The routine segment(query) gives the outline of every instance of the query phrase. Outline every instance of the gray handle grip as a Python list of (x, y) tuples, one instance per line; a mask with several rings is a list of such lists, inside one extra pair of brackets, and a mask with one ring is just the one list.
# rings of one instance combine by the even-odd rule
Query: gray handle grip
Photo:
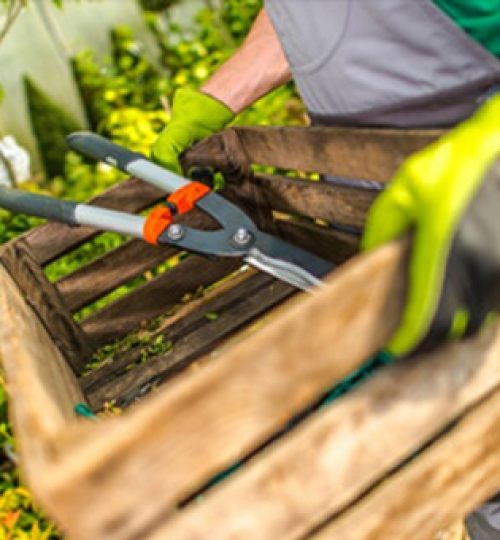
[(0, 206), (11, 211), (21, 213), (67, 224), (72, 226), (79, 225), (90, 226), (100, 230), (120, 233), (138, 238), (143, 238), (143, 233), (145, 218), (135, 215), (108, 209), (62, 200), (52, 197), (30, 193), (8, 188), (0, 188)]
[(21, 213), (73, 225), (77, 224), (75, 214), (77, 203), (62, 200), (52, 197), (30, 193), (8, 188), (0, 188), (0, 206), (17, 213)]
[(131, 151), (121, 146), (116, 144), (101, 136), (91, 132), (82, 131), (73, 133), (68, 136), (66, 140), (69, 147), (81, 154), (91, 158), (97, 161), (102, 161), (125, 172), (128, 172), (127, 168), (130, 163), (139, 160), (146, 160), (145, 156), (139, 153)]
[(158, 165), (147, 159), (144, 155), (134, 152), (114, 143), (103, 137), (93, 133), (83, 131), (71, 134), (67, 138), (67, 142), (69, 147), (81, 154), (94, 159), (105, 162), (127, 173), (137, 177), (151, 184), (168, 193), (172, 193), (190, 182), (190, 181)]

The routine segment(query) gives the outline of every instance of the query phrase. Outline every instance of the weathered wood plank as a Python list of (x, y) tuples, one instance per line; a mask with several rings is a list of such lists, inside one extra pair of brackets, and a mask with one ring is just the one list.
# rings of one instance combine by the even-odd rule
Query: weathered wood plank
[(320, 539), (340, 538), (347, 540), (398, 540), (405, 538), (431, 539), (438, 532), (469, 513), (497, 492), (500, 484), (500, 469), (498, 465), (498, 457), (500, 449), (500, 431), (498, 425), (500, 418), (500, 391), (497, 389), (469, 412), (443, 436), (438, 439), (416, 459), (400, 470), (386, 477), (383, 482), (350, 509), (320, 531), (313, 538)]
[(324, 182), (315, 182), (281, 176), (258, 174), (252, 180), (260, 190), (271, 208), (284, 213), (299, 214), (307, 217), (359, 227), (363, 227), (369, 209), (379, 192), (363, 190), (341, 186), (334, 186)]
[(308, 222), (295, 221), (275, 220), (274, 224), (270, 226), (265, 225), (262, 230), (267, 230), (271, 233), (276, 235), (291, 243), (333, 262), (338, 264), (342, 263), (352, 256), (358, 251), (360, 238), (356, 236), (324, 227), (317, 226)]
[(267, 165), (287, 170), (297, 170), (386, 182), (391, 178), (406, 157), (437, 139), (444, 132), (439, 130), (409, 130), (329, 127), (257, 127), (235, 127), (202, 141), (187, 152), (183, 159), (184, 165), (188, 169), (195, 165), (211, 166), (224, 172), (227, 177), (235, 180), (247, 178), (251, 175), (251, 164)]
[[(66, 225), (57, 223), (48, 223), (27, 232), (24, 236), (30, 247), (35, 258), (39, 264), (44, 265), (50, 262), (82, 244), (97, 235), (100, 232), (88, 227), (70, 227)], [(130, 179), (115, 186), (90, 201), (93, 205), (135, 213), (139, 212), (151, 205), (162, 197), (163, 193), (151, 185), (137, 179)]]
[(44, 461), (54, 457), (53, 439), (74, 420), (73, 406), (84, 399), (75, 376), (36, 314), (32, 311), (12, 277), (3, 266), (0, 266), (0, 354), (2, 361), (2, 368), (6, 378), (6, 387), (9, 397), (9, 414), (13, 424), (18, 444), (16, 451), (21, 453), (23, 473), (31, 485), (42, 486), (46, 480)]
[[(421, 449), (450, 423), (465, 414), (492, 391), (500, 392), (500, 330), (498, 326), (475, 340), (446, 347), (432, 354), (403, 362), (386, 369), (354, 392), (308, 419), (301, 427), (261, 454), (219, 489), (204, 496), (202, 505), (193, 504), (156, 533), (157, 537), (183, 539), (201, 537), (208, 524), (217, 524), (217, 539), (258, 538), (263, 540), (303, 538), (313, 529), (351, 505), (363, 507), (356, 502), (362, 494), (376, 488), (377, 484), (387, 477), (390, 485), (391, 471)], [(438, 484), (432, 499), (420, 498), (416, 484), (407, 489), (407, 498), (391, 487), (392, 501), (379, 496), (362, 513), (354, 510), (350, 519), (338, 529), (334, 523), (324, 538), (338, 538), (351, 540), (389, 538), (396, 540), (405, 538), (432, 539), (432, 534), (466, 514), (473, 506), (455, 508), (448, 521), (434, 521), (425, 536), (416, 524), (415, 515), (432, 522), (430, 514), (420, 513), (421, 502), (426, 500), (429, 511), (440, 505), (445, 496), (438, 488), (446, 488), (445, 482)], [(500, 447), (490, 447), (479, 438), (469, 446), (470, 453), (485, 452), (485, 459), (493, 460)], [(427, 469), (427, 475), (420, 478), (443, 478), (442, 469)], [(380, 527), (363, 536), (365, 520)], [(453, 451), (449, 454), (447, 467), (457, 461)], [(405, 519), (412, 520), (413, 530), (406, 530)], [(385, 523), (395, 525), (391, 535)], [(417, 456), (414, 461), (417, 465), (422, 456)], [(453, 480), (460, 484), (458, 473)], [(470, 487), (469, 481), (464, 478), (463, 483)]]
[(272, 166), (284, 169), (306, 171), (379, 181), (388, 181), (393, 175), (407, 156), (431, 143), (444, 132), (437, 130), (409, 130), (327, 127), (269, 127), (240, 127), (234, 128), (238, 134), (241, 144), (251, 163)]
[[(238, 272), (235, 276), (209, 291), (200, 298), (191, 300), (185, 305), (178, 308), (174, 314), (162, 321), (160, 329), (150, 335), (150, 342), (154, 342), (159, 336), (163, 336), (165, 341), (171, 340), (176, 341), (199, 328), (207, 322), (206, 313), (218, 313), (236, 303), (246, 296), (261, 289), (272, 281), (271, 277), (249, 269), (243, 272)], [(82, 377), (81, 384), (85, 392), (92, 392), (126, 370), (128, 366), (141, 358), (142, 347), (138, 346), (113, 359), (111, 363), (106, 363)]]
[(58, 281), (56, 285), (69, 310), (74, 312), (91, 303), (120, 286), (163, 262), (171, 256), (177, 253), (177, 249), (167, 246), (152, 246), (141, 240), (131, 240), (80, 269)]
[(173, 328), (171, 334), (167, 332), (166, 339), (170, 339), (174, 342), (172, 351), (150, 359), (138, 369), (128, 370), (115, 380), (106, 381), (96, 390), (87, 394), (91, 406), (95, 409), (101, 408), (105, 402), (123, 399), (128, 402), (131, 396), (136, 395), (142, 387), (149, 384), (153, 381), (162, 381), (178, 372), (189, 364), (214, 348), (218, 344), (232, 335), (240, 328), (285, 299), (295, 292), (294, 288), (265, 276), (256, 276), (255, 280), (267, 282), (264, 286), (260, 286), (256, 289), (252, 287), (246, 287), (246, 295), (239, 297), (237, 303), (233, 300), (226, 308), (219, 312), (216, 320), (212, 321), (207, 320), (203, 313), (198, 313), (197, 327), (190, 332), (177, 332)]
[[(329, 285), (317, 295), (299, 295), (284, 307), (281, 314), (249, 339), (236, 344), (203, 369), (174, 381), (167, 392), (159, 392), (137, 406), (116, 423), (97, 426), (93, 437), (66, 439), (66, 451), (73, 457), (69, 471), (62, 467), (55, 473), (52, 503), (59, 521), (66, 527), (70, 536), (76, 537), (75, 516), (79, 516), (78, 538), (107, 539), (144, 538), (169, 517), (178, 501), (189, 495), (215, 474), (259, 445), (337, 380), (343, 378), (386, 342), (399, 320), (404, 288), (405, 253), (399, 244), (389, 246), (348, 263), (338, 270)], [(108, 494), (105, 504), (95, 499), (96, 492)], [(148, 499), (141, 512), (134, 511), (140, 502)]]
[(114, 302), (83, 320), (81, 324), (82, 329), (88, 338), (90, 345), (94, 348), (123, 336), (129, 332), (139, 327), (141, 323), (145, 322), (167, 311), (171, 307), (180, 301), (185, 294), (194, 291), (199, 287), (205, 287), (217, 281), (238, 268), (241, 264), (239, 260), (227, 258), (214, 261), (201, 257), (192, 255), (175, 267), (134, 290), (124, 297)]
[(25, 240), (21, 239), (10, 243), (3, 247), (0, 253), (0, 262), (7, 270), (13, 278), (22, 292), (30, 306), (39, 318), (56, 345), (77, 374), (83, 368), (91, 352), (87, 338), (73, 319), (64, 302), (54, 285), (48, 282), (41, 268), (34, 259), (29, 246)]

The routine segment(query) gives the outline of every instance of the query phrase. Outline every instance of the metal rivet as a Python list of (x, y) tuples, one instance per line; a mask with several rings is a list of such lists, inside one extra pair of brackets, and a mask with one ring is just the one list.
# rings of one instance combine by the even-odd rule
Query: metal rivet
[(252, 236), (251, 234), (247, 229), (243, 228), (239, 228), (235, 233), (233, 236), (233, 240), (237, 245), (242, 246), (246, 245), (252, 240)]
[(183, 238), (185, 232), (182, 226), (178, 224), (173, 224), (168, 227), (167, 231), (167, 235), (169, 239), (173, 241), (177, 241)]

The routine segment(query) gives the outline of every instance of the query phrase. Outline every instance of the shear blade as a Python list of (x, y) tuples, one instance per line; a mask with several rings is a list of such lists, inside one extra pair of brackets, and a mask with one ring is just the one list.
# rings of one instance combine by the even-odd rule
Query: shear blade
[(256, 249), (252, 249), (250, 254), (244, 258), (245, 262), (262, 271), (301, 290), (309, 290), (314, 287), (322, 285), (322, 281), (301, 268), (291, 264), (264, 255)]
[(259, 233), (255, 246), (250, 249), (245, 257), (247, 263), (301, 290), (310, 290), (324, 284), (320, 279), (334, 268), (334, 264), (304, 250), (265, 233)]

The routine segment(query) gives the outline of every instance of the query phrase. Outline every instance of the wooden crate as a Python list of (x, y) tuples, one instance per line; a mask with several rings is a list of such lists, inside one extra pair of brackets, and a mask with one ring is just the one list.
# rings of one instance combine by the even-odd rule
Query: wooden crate
[[(24, 477), (40, 504), (73, 540), (288, 538), (385, 539), (430, 539), (474, 508), (500, 486), (498, 418), (500, 414), (500, 332), (494, 324), (474, 340), (448, 346), (429, 356), (385, 367), (357, 389), (329, 405), (317, 406), (332, 387), (358, 368), (385, 343), (398, 322), (404, 291), (407, 246), (402, 242), (350, 260), (328, 278), (328, 286), (316, 294), (297, 294), (288, 286), (255, 271), (241, 271), (233, 260), (211, 261), (192, 255), (154, 278), (151, 270), (177, 252), (131, 240), (55, 283), (48, 282), (43, 267), (96, 236), (96, 231), (47, 223), (2, 248), (0, 256), (0, 347)], [(434, 139), (437, 133), (305, 128), (235, 128), (201, 143), (186, 156), (185, 165), (214, 165), (226, 175), (225, 195), (243, 206), (264, 229), (341, 263), (356, 251), (358, 235), (375, 193), (287, 176), (253, 172), (252, 164), (386, 182), (406, 155)], [(173, 344), (172, 349), (148, 358), (148, 344), (139, 344), (85, 375), (85, 366), (96, 349), (144, 326), (160, 315), (160, 326), (149, 333)], [(95, 199), (95, 204), (139, 212), (161, 199), (161, 193), (133, 178)], [(146, 273), (145, 283), (77, 323), (74, 314), (118, 287)], [(86, 401), (97, 412), (109, 401), (130, 406), (122, 416), (94, 421), (76, 416), (75, 404)], [(209, 229), (214, 223), (195, 211), (185, 218), (191, 225)]]

